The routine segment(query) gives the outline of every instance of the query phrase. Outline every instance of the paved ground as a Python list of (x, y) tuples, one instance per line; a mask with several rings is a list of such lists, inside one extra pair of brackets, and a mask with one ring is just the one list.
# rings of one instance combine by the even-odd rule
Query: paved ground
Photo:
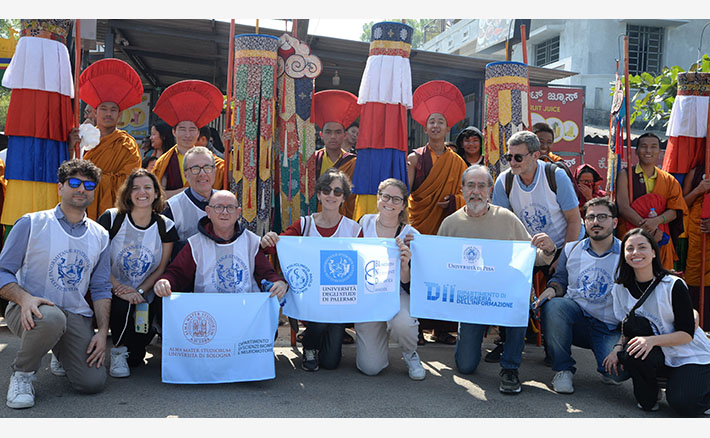
[[(646, 413), (636, 409), (630, 381), (612, 387), (601, 384), (595, 370), (593, 356), (590, 351), (575, 348), (573, 354), (581, 366), (575, 377), (575, 393), (571, 395), (556, 394), (549, 387), (553, 372), (543, 364), (544, 351), (533, 344), (526, 345), (520, 374), (523, 385), (523, 392), (515, 397), (499, 393), (499, 364), (482, 363), (474, 375), (462, 375), (454, 370), (454, 347), (431, 343), (418, 348), (428, 375), (424, 381), (416, 382), (409, 379), (398, 347), (394, 343), (390, 349), (390, 366), (377, 377), (367, 377), (355, 368), (355, 345), (343, 345), (343, 362), (338, 370), (308, 373), (301, 370), (297, 351), (289, 346), (287, 327), (282, 325), (275, 349), (276, 379), (258, 382), (210, 385), (169, 385), (160, 382), (160, 344), (158, 339), (149, 346), (150, 357), (146, 366), (133, 370), (130, 378), (120, 379), (109, 378), (105, 392), (88, 396), (74, 393), (65, 378), (55, 377), (49, 372), (49, 356), (44, 360), (35, 383), (36, 407), (18, 411), (0, 405), (0, 418), (88, 418), (95, 417), (150, 418), (183, 417), (192, 418), (301, 417), (352, 418), (372, 417), (387, 418), (428, 417), (443, 418), (529, 417), (552, 418), (655, 418), (672, 417), (672, 412), (664, 400), (658, 413)], [(11, 371), (10, 365), (19, 346), (19, 339), (13, 336), (0, 317), (0, 394), (4, 395)], [(492, 337), (484, 339), (484, 353), (493, 348)]]

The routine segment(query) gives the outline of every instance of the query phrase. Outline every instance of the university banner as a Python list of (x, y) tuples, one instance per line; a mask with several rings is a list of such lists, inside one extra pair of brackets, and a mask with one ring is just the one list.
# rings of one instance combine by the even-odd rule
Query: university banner
[(270, 298), (268, 293), (237, 293), (231, 294), (209, 293), (172, 293), (170, 297), (163, 298), (162, 383), (191, 384), (220, 383), (263, 380), (275, 378), (273, 345), (278, 323), (279, 305), (276, 297)]
[(411, 242), (412, 257), (411, 264), (410, 312), (413, 317), (480, 324), (518, 327), (527, 326), (533, 269), (536, 251), (530, 242), (443, 237), (439, 236), (417, 235)]
[(289, 290), (285, 297), (283, 314), (300, 320), (330, 323), (389, 321), (399, 312), (400, 270), (399, 251), (394, 239), (367, 238), (305, 237), (281, 236), (277, 244), (278, 257), (285, 277), (289, 284)]

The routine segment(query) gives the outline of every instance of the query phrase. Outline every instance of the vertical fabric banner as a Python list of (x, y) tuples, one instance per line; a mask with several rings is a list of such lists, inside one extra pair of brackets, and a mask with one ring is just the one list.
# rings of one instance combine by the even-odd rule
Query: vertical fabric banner
[(203, 384), (266, 380), (275, 378), (275, 369), (273, 349), (274, 339), (278, 324), (279, 306), (277, 299), (269, 297), (269, 293), (244, 293), (228, 294), (206, 293), (174, 293), (163, 300), (162, 382), (180, 384)]
[(536, 251), (529, 242), (445, 237), (439, 236), (417, 235), (411, 242), (412, 257), (411, 262), (410, 311), (412, 317), (461, 322), (516, 327), (527, 327), (532, 279), (532, 273)]
[(399, 251), (394, 239), (366, 238), (330, 238), (281, 236), (277, 244), (277, 251), (283, 272), (290, 286), (285, 298), (283, 314), (300, 320), (331, 323), (390, 321), (400, 310), (400, 270)]

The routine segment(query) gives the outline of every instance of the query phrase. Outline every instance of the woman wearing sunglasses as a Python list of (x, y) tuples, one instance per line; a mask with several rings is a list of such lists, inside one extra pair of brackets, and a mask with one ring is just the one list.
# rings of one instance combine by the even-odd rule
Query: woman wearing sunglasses
[[(282, 234), (286, 236), (349, 237), (355, 237), (362, 236), (361, 228), (358, 223), (342, 215), (339, 210), (342, 205), (350, 194), (350, 182), (346, 174), (332, 167), (318, 178), (315, 189), (317, 198), (322, 207), (322, 211), (299, 219), (288, 227)], [(303, 353), (302, 368), (307, 371), (317, 371), (320, 366), (327, 369), (334, 369), (338, 367), (341, 357), (341, 346), (345, 330), (345, 324), (308, 322), (302, 341), (303, 347)], [(275, 253), (274, 249), (279, 237), (275, 232), (267, 232), (261, 240), (261, 245), (267, 253)]]
[(368, 375), (376, 375), (388, 366), (388, 334), (391, 334), (403, 350), (403, 357), (408, 368), (409, 377), (414, 380), (424, 380), (426, 373), (417, 354), (418, 329), (419, 321), (409, 315), (410, 251), (407, 244), (418, 231), (408, 224), (408, 191), (406, 185), (400, 180), (390, 178), (381, 182), (378, 187), (377, 202), (378, 213), (364, 215), (359, 222), (363, 229), (363, 237), (395, 238), (400, 250), (400, 310), (391, 321), (383, 322), (355, 323), (357, 349), (356, 362), (358, 369)]
[(116, 377), (130, 377), (130, 367), (142, 365), (146, 353), (145, 348), (156, 334), (150, 325), (156, 313), (157, 303), (149, 305), (148, 319), (141, 324), (146, 330), (138, 330), (134, 316), (137, 305), (152, 301), (153, 295), (151, 289), (168, 264), (173, 244), (178, 238), (177, 230), (171, 220), (159, 214), (165, 207), (165, 194), (156, 176), (144, 169), (134, 169), (117, 191), (116, 207), (105, 211), (97, 221), (109, 232), (111, 263), (111, 282), (114, 290), (111, 304), (110, 325), (114, 347), (111, 352), (109, 375)]
[[(622, 321), (622, 334), (619, 341), (603, 363), (609, 373), (615, 372), (620, 365), (630, 373), (633, 382), (634, 394), (639, 408), (649, 411), (658, 411), (661, 395), (656, 377), (667, 377), (666, 400), (676, 413), (682, 416), (696, 416), (710, 413), (710, 342), (703, 331), (695, 325), (691, 299), (685, 282), (667, 271), (661, 263), (659, 246), (653, 237), (645, 230), (637, 227), (625, 235), (614, 287), (612, 291), (614, 314), (617, 320)], [(645, 318), (647, 322), (634, 323), (639, 317)]]

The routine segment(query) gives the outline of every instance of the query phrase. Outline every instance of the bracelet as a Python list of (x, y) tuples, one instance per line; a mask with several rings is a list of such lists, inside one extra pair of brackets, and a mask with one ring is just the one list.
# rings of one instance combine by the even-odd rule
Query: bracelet
[(623, 344), (619, 343), (618, 343), (614, 345), (613, 348), (619, 346), (623, 348)]
[(662, 215), (660, 216), (664, 219), (663, 220), (662, 224), (665, 224), (667, 221), (664, 215)]

